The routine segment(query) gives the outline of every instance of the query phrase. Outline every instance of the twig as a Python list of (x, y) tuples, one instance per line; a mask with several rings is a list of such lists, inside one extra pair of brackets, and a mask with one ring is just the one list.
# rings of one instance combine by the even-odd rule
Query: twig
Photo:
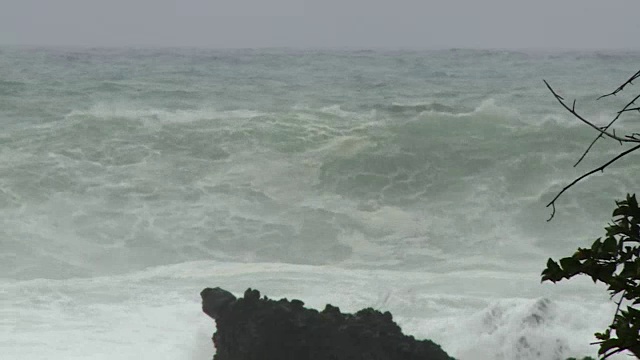
[[(620, 111), (617, 114), (602, 130), (608, 130), (610, 126), (612, 126), (614, 122), (616, 122), (619, 118), (623, 112), (630, 111), (628, 107), (635, 103), (635, 101), (639, 99), (640, 95), (638, 95), (632, 100)], [(585, 157), (591, 149), (592, 147), (603, 135), (601, 132), (591, 143), (585, 151), (574, 165), (575, 168)], [(598, 99), (602, 98), (602, 96), (599, 98)], [(640, 108), (637, 109), (640, 111)]]
[[(577, 178), (572, 182), (568, 185), (563, 188), (546, 206), (547, 207), (552, 206), (552, 213), (550, 217), (547, 221), (549, 221), (554, 218), (555, 212), (555, 202), (564, 192), (583, 179), (599, 171), (604, 171), (605, 168), (619, 159), (632, 152), (640, 149), (640, 144), (639, 144), (619, 154), (601, 166), (590, 171)], [(639, 140), (634, 142), (640, 142)]]
[[(640, 107), (634, 107), (636, 108), (632, 108), (624, 109), (620, 111), (619, 112), (619, 113), (635, 111), (640, 111)], [(637, 96), (636, 99), (638, 98)]]
[(614, 95), (614, 96), (619, 92), (623, 90), (626, 86), (632, 84), (633, 81), (640, 77), (640, 70), (637, 72), (630, 78), (612, 92), (601, 96), (597, 99), (599, 100), (599, 99)]
[(574, 116), (588, 125), (599, 132), (600, 134), (622, 142), (633, 142), (640, 143), (640, 140), (634, 140), (622, 138), (615, 135), (611, 133), (606, 130), (595, 125), (583, 117), (574, 110), (565, 104), (564, 100), (561, 96), (556, 93), (546, 80), (543, 80), (545, 84), (555, 97), (562, 106)]
[[(612, 326), (615, 322), (615, 319), (620, 310), (620, 308), (626, 294), (627, 290), (624, 290), (621, 294), (621, 296), (618, 302), (616, 302), (617, 306), (614, 316), (612, 320)], [(612, 295), (610, 299), (614, 299), (612, 297), (616, 294)]]
[[(615, 95), (619, 92), (623, 90), (628, 85), (633, 85), (633, 81), (640, 77), (640, 70), (631, 77), (621, 85), (612, 92), (601, 96), (596, 99), (598, 100), (610, 96)], [(629, 108), (633, 103), (640, 98), (640, 95), (638, 95), (626, 105), (606, 127), (604, 127), (604, 130), (608, 130), (611, 125), (616, 122), (622, 113), (625, 112), (637, 110), (640, 111), (640, 107), (633, 108)], [(601, 132), (591, 143), (578, 160), (574, 165), (575, 168), (585, 157), (591, 149), (596, 142), (601, 138), (603, 134)]]
[(602, 358), (603, 360), (608, 358), (613, 355), (617, 353), (619, 353), (626, 350), (626, 349), (619, 348), (616, 350), (611, 351), (608, 353), (603, 354)]

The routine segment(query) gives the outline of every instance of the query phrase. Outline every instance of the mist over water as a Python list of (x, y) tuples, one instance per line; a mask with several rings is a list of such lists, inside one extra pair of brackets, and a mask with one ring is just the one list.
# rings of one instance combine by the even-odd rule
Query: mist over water
[[(558, 285), (540, 284), (539, 275), (548, 257), (562, 257), (602, 235), (616, 200), (637, 189), (639, 165), (629, 158), (571, 189), (558, 200), (556, 218), (550, 223), (546, 203), (573, 178), (603, 163), (621, 148), (618, 144), (600, 141), (578, 169), (571, 168), (596, 134), (563, 112), (541, 82), (544, 77), (567, 98), (577, 98), (578, 109), (603, 125), (626, 98), (594, 99), (616, 87), (636, 70), (638, 53), (524, 53), (500, 51), (373, 51), (53, 49), (0, 48), (0, 320), (0, 352), (12, 359), (107, 359), (115, 346), (123, 358), (210, 359), (213, 325), (199, 310), (199, 290), (216, 285), (238, 293), (251, 286), (272, 297), (302, 298), (307, 305), (320, 307), (329, 301), (348, 311), (370, 306), (391, 311), (406, 332), (438, 341), (448, 353), (463, 360), (506, 359), (555, 359), (596, 354), (591, 333), (607, 325), (613, 310), (602, 287), (585, 281)], [(629, 120), (618, 131), (635, 129)]]

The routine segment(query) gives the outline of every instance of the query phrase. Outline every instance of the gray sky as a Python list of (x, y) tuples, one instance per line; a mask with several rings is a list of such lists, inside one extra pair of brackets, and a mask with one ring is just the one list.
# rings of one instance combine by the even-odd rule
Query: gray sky
[(106, 46), (188, 46), (236, 48), (251, 47), (390, 47), (439, 48), (463, 47), (468, 48), (544, 48), (581, 49), (640, 48), (640, 0), (347, 0), (0, 0), (0, 44)]

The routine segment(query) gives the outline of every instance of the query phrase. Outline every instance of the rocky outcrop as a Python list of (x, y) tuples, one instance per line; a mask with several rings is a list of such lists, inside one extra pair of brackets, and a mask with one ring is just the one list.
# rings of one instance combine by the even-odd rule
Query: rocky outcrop
[(328, 304), (323, 311), (305, 308), (301, 300), (271, 300), (266, 297), (261, 298), (259, 291), (250, 289), (245, 292), (243, 298), (237, 298), (229, 292), (219, 288), (207, 288), (201, 292), (203, 311), (216, 321), (217, 330), (213, 337), (216, 353), (213, 360), (453, 360), (436, 344), (429, 340), (416, 340), (413, 336), (404, 335), (389, 312), (382, 313), (369, 307), (354, 314), (344, 314), (336, 307)]

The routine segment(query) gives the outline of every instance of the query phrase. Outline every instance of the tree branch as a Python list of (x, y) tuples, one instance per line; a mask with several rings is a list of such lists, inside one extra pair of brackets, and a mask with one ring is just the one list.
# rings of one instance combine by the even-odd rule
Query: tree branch
[(577, 178), (572, 182), (568, 185), (563, 188), (546, 206), (547, 207), (552, 206), (552, 213), (550, 217), (547, 221), (552, 220), (555, 214), (555, 201), (567, 190), (576, 184), (583, 179), (599, 171), (604, 171), (605, 168), (621, 158), (634, 151), (640, 149), (640, 144), (639, 144), (619, 154), (601, 166), (590, 171)]
[[(636, 101), (640, 99), (640, 94), (636, 96), (622, 108), (610, 122), (605, 127), (599, 127), (579, 114), (576, 110), (576, 100), (573, 100), (571, 107), (565, 103), (565, 99), (554, 90), (546, 80), (543, 81), (549, 90), (560, 104), (570, 113), (581, 121), (597, 131), (598, 135), (592, 142), (574, 165), (576, 166), (584, 159), (599, 138), (606, 137), (616, 140), (621, 144), (628, 143), (640, 144), (640, 138), (634, 133), (630, 135), (617, 136), (615, 129), (609, 130), (612, 125), (620, 118), (623, 113), (633, 111), (640, 111), (640, 107), (636, 106), (632, 107)], [(599, 171), (603, 171), (608, 166), (621, 158), (634, 151), (640, 149), (640, 145), (635, 146), (619, 154), (603, 165), (584, 174), (563, 188), (545, 207), (552, 207), (552, 213), (547, 221), (553, 219), (556, 211), (555, 202), (564, 192), (585, 178)], [(621, 91), (627, 86), (640, 77), (640, 70), (615, 90), (598, 98), (599, 99), (616, 94)]]
[(612, 92), (601, 96), (597, 99), (599, 100), (599, 99), (614, 95), (614, 96), (621, 91), (628, 85), (632, 85), (633, 81), (640, 77), (640, 70), (637, 72), (630, 78)]
[[(625, 106), (616, 116), (603, 130), (608, 130), (611, 125), (618, 120), (618, 119), (623, 112), (633, 111), (636, 110), (640, 111), (640, 107), (633, 108), (629, 108), (633, 103), (640, 98), (640, 95), (638, 95)], [(615, 90), (613, 92), (600, 96), (597, 100), (616, 94), (621, 91), (628, 85), (632, 85), (632, 81), (636, 80), (640, 75), (640, 71), (638, 71), (630, 78)], [(603, 136), (601, 132), (591, 143), (585, 151), (574, 165), (575, 168), (585, 157), (591, 149), (596, 142)]]
[[(631, 111), (632, 109), (628, 107), (632, 105), (640, 98), (640, 94), (632, 100), (620, 111), (617, 114), (603, 129), (605, 131), (609, 129), (609, 127), (613, 125), (613, 123), (617, 121), (623, 112)], [(591, 149), (592, 147), (603, 135), (601, 132), (591, 143), (585, 151), (574, 165), (575, 168), (585, 157)], [(640, 112), (640, 108), (633, 108), (636, 109)], [(598, 100), (603, 97), (602, 95)]]
[(574, 109), (565, 104), (564, 100), (561, 96), (556, 93), (546, 80), (543, 80), (548, 89), (549, 89), (560, 104), (568, 111), (577, 118), (599, 132), (601, 136), (603, 135), (616, 140), (623, 142), (636, 142), (640, 143), (640, 140), (635, 140), (623, 138), (619, 137), (614, 134), (607, 131), (606, 128), (601, 128), (595, 125), (576, 112)]

